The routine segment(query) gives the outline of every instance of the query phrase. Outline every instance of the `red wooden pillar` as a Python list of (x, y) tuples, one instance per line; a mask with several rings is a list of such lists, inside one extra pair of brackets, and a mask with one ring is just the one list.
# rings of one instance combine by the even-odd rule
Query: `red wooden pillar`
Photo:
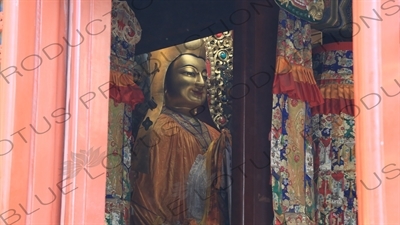
[(400, 18), (399, 11), (393, 9), (399, 2), (378, 0), (364, 1), (353, 1), (354, 68), (355, 94), (356, 155), (357, 193), (359, 212), (359, 224), (390, 225), (399, 224), (400, 218), (400, 196), (397, 192), (400, 188), (400, 151), (400, 118), (398, 114), (400, 110), (400, 65), (399, 61), (400, 55), (400, 31), (399, 26)]
[(94, 1), (83, 0), (81, 1), (69, 1), (69, 36), (70, 44), (77, 47), (71, 47), (68, 55), (67, 84), (66, 102), (72, 117), (66, 123), (65, 145), (64, 159), (69, 161), (69, 168), (82, 169), (79, 173), (69, 179), (64, 175), (65, 192), (70, 194), (63, 195), (61, 222), (67, 224), (104, 224), (106, 166), (108, 119), (108, 89), (110, 61), (109, 62), (111, 34), (111, 1)]
[[(77, 168), (81, 167), (81, 171), (78, 175), (65, 180), (66, 176), (61, 169), (68, 160), (79, 161), (79, 157), (72, 160), (71, 155), (81, 150), (87, 150), (91, 147), (99, 147), (102, 152), (106, 152), (108, 100), (97, 89), (100, 85), (107, 82), (109, 78), (110, 14), (104, 15), (111, 10), (111, 1), (96, 2), (92, 0), (78, 1), (70, 1), (69, 5), (64, 1), (49, 1), (45, 0), (31, 1), (4, 1), (2, 57), (0, 75), (0, 224), (104, 224), (104, 214), (105, 168), (99, 163), (83, 171), (82, 163), (69, 164)], [(80, 97), (89, 92), (94, 92), (98, 95), (88, 103), (84, 96), (81, 103)], [(93, 181), (90, 176), (102, 174)], [(108, 89), (106, 84), (101, 90)], [(67, 193), (71, 188), (76, 190)]]
[[(60, 1), (4, 1), (3, 56), (0, 78), (1, 112), (0, 152), (1, 190), (0, 224), (59, 224), (61, 196), (56, 184), (61, 178), (60, 171), (62, 160), (64, 129), (64, 123), (57, 124), (62, 118), (54, 116), (53, 112), (59, 108), (65, 107), (65, 85), (66, 51), (50, 47), (46, 49), (45, 47), (53, 43), (63, 43), (62, 37), (66, 35), (67, 22), (64, 13), (68, 8)], [(61, 52), (61, 54), (51, 60), (51, 58)], [(45, 54), (47, 49), (49, 57)]]

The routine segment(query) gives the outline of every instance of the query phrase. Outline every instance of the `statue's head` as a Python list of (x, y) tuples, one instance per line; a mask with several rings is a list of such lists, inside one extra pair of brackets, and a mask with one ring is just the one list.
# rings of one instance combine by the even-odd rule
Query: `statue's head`
[(169, 66), (167, 70), (164, 83), (165, 95), (165, 105), (170, 108), (179, 108), (194, 109), (202, 105), (206, 99), (206, 85), (207, 73), (205, 60), (202, 57), (190, 54), (183, 54), (176, 58)]

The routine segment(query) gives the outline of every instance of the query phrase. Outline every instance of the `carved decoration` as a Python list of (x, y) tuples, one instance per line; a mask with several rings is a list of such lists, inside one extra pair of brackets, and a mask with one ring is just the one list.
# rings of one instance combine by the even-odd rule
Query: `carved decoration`
[(208, 101), (210, 109), (210, 113), (215, 123), (220, 129), (225, 128), (229, 129), (231, 120), (232, 109), (231, 100), (229, 96), (229, 92), (232, 87), (233, 73), (233, 31), (227, 31), (222, 33), (221, 33), (205, 38), (206, 46), (206, 54), (208, 66), (209, 79), (208, 80), (208, 86), (209, 92)]
[(290, 13), (300, 18), (310, 22), (316, 22), (320, 21), (323, 17), (325, 5), (324, 4), (324, 0), (275, 0), (275, 1), (281, 8)]
[(353, 25), (352, 20), (352, 0), (339, 0), (335, 1), (331, 0), (329, 1), (325, 0), (325, 7), (326, 9), (324, 13), (324, 18), (317, 24), (313, 24), (312, 28), (322, 31), (324, 34), (324, 44), (335, 42), (345, 42), (352, 41), (353, 32), (352, 29)]

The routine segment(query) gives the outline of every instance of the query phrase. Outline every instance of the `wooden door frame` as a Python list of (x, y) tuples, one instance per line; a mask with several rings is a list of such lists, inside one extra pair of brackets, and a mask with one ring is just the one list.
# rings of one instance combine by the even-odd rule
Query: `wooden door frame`
[[(268, 137), (271, 128), (272, 112), (272, 87), (274, 76), (276, 59), (277, 31), (279, 7), (274, 4), (272, 8), (267, 8), (259, 14), (255, 13), (243, 24), (234, 28), (234, 77), (231, 97), (233, 97), (232, 130), (233, 150), (233, 204), (232, 223), (240, 225), (249, 224), (271, 224), (273, 219), (272, 202), (272, 189), (270, 185), (270, 141)], [(245, 1), (236, 1), (237, 8), (250, 8), (249, 3)], [(246, 21), (246, 15), (242, 13), (243, 17), (237, 20)]]

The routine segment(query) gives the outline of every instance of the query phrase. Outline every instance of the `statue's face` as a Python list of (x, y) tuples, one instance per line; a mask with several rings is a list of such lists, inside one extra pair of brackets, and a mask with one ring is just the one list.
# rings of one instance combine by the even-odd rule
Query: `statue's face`
[(206, 65), (204, 60), (196, 57), (192, 55), (182, 55), (172, 64), (171, 73), (169, 77), (169, 89), (167, 90), (168, 98), (169, 105), (175, 107), (187, 107), (193, 109), (203, 104), (206, 98), (206, 86), (205, 81), (207, 77)]

